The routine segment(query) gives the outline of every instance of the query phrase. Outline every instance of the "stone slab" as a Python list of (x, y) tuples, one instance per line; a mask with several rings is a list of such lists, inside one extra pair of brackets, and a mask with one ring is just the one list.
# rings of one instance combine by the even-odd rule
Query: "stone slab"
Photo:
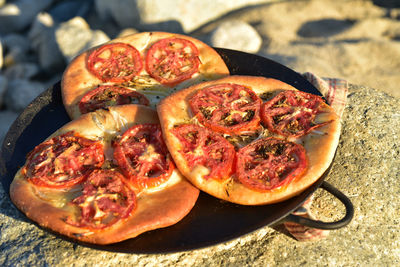
[[(346, 109), (343, 118), (343, 129), (336, 157), (331, 171), (327, 177), (327, 181), (339, 189), (350, 198), (355, 208), (355, 216), (351, 223), (345, 227), (331, 232), (326, 239), (314, 242), (298, 242), (284, 232), (279, 226), (274, 228), (264, 227), (255, 232), (229, 242), (207, 248), (186, 252), (154, 255), (117, 253), (97, 250), (68, 242), (40, 229), (30, 222), (14, 208), (4, 191), (0, 189), (0, 266), (169, 266), (400, 266), (400, 182), (400, 146), (399, 142), (400, 116), (400, 100), (375, 89), (359, 86), (351, 85)], [(344, 209), (341, 204), (322, 189), (318, 189), (312, 209), (319, 219), (327, 221), (342, 218)]]

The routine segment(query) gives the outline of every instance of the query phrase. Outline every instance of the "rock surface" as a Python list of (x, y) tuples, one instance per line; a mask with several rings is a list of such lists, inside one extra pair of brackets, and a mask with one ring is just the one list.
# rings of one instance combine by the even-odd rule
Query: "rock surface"
[(3, 57), (3, 46), (1, 38), (0, 41), (0, 71), (3, 65), (4, 60)]
[(84, 19), (80, 17), (75, 17), (63, 23), (56, 29), (55, 34), (56, 41), (61, 51), (67, 62), (70, 62), (75, 56), (84, 51), (92, 47), (100, 44), (109, 41), (109, 37), (100, 30), (94, 31), (90, 29), (90, 27)]
[(214, 0), (204, 0), (200, 1), (192, 0), (166, 0), (162, 1), (152, 0), (116, 0), (114, 1), (100, 0), (95, 1), (97, 11), (100, 17), (104, 19), (112, 18), (122, 27), (133, 27), (140, 24), (140, 29), (144, 31), (155, 30), (161, 30), (175, 32), (183, 32), (187, 33), (192, 31), (212, 20), (217, 18), (233, 10), (241, 8), (250, 5), (272, 2), (276, 0), (238, 0), (234, 1)]
[[(264, 227), (250, 234), (226, 243), (193, 251), (155, 255), (117, 253), (97, 250), (68, 242), (40, 229), (30, 222), (16, 210), (2, 188), (0, 188), (0, 247), (2, 251), (0, 261), (1, 266), (29, 265), (42, 266), (91, 266), (96, 265), (109, 266), (118, 265), (141, 266), (316, 266), (398, 266), (400, 262), (400, 186), (400, 146), (399, 142), (400, 116), (400, 100), (375, 89), (352, 85), (349, 92), (347, 105), (342, 120), (342, 133), (337, 153), (331, 171), (327, 177), (327, 181), (339, 189), (351, 199), (355, 209), (355, 216), (350, 224), (338, 230), (331, 231), (327, 239), (315, 242), (299, 242), (284, 233), (279, 226), (274, 228)], [(317, 189), (312, 211), (323, 221), (337, 220), (343, 216), (343, 207), (337, 200), (321, 189)]]
[(242, 21), (238, 20), (229, 20), (220, 24), (214, 31), (211, 35), (211, 39), (210, 42), (213, 47), (221, 47), (241, 51), (251, 53), (257, 53), (261, 47), (262, 43), (262, 39), (256, 30), (250, 25)]
[(4, 96), (7, 90), (8, 80), (4, 75), (0, 75), (0, 107), (3, 107), (4, 103)]
[(78, 0), (65, 0), (63, 1), (58, 1), (58, 3), (53, 7), (49, 10), (49, 14), (53, 17), (59, 22), (67, 21), (77, 16), (82, 17), (86, 17), (88, 14), (90, 10), (93, 3), (93, 0), (88, 0), (84, 1)]
[(256, 6), (232, 12), (207, 24), (193, 32), (194, 36), (201, 38), (205, 35), (210, 34), (223, 23), (232, 20), (239, 20), (253, 26), (263, 40), (262, 46), (258, 54), (279, 62), (299, 72), (312, 72), (321, 76), (343, 78), (352, 83), (365, 85), (382, 90), (396, 97), (400, 97), (399, 78), (397, 74), (400, 70), (400, 22), (399, 18), (393, 19), (392, 12), (400, 10), (395, 8), (385, 9), (379, 6), (374, 5), (374, 1), (351, 0), (347, 1), (313, 0), (315, 1), (284, 1)]
[[(0, 138), (2, 141), (8, 131), (9, 127), (14, 121), (17, 118), (18, 114), (18, 113), (8, 110), (6, 111), (0, 111), (0, 121), (2, 122), (0, 125)], [(1, 85), (0, 83), (0, 87), (1, 89)], [(1, 79), (0, 82), (1, 84)], [(0, 220), (1, 222), (1, 218)]]
[(40, 93), (44, 91), (45, 88), (43, 84), (39, 82), (30, 81), (22, 79), (16, 79), (8, 81), (8, 88), (5, 94), (4, 101), (7, 109), (11, 110), (15, 112), (20, 112), (26, 108), (30, 102), (34, 100)]
[(13, 64), (23, 63), (26, 62), (29, 57), (27, 55), (30, 49), (30, 44), (29, 40), (26, 36), (19, 34), (14, 34), (12, 33), (7, 35), (2, 38), (3, 45), (4, 47), (4, 51), (8, 51), (4, 55), (5, 67), (5, 71), (7, 71), (6, 67), (12, 67)]
[(44, 71), (57, 72), (62, 72), (64, 69), (66, 64), (63, 55), (60, 50), (55, 40), (55, 23), (53, 18), (47, 13), (43, 12), (36, 17), (29, 31), (28, 36), (32, 47), (36, 54), (38, 58), (38, 62)]
[(11, 66), (4, 71), (4, 75), (9, 79), (21, 79), (28, 80), (40, 72), (40, 67), (35, 63), (18, 63)]
[(16, 0), (6, 4), (0, 8), (0, 34), (5, 34), (19, 31), (23, 30), (32, 23), (33, 20), (38, 13), (49, 6), (50, 6), (53, 0), (37, 0), (33, 1), (29, 0)]

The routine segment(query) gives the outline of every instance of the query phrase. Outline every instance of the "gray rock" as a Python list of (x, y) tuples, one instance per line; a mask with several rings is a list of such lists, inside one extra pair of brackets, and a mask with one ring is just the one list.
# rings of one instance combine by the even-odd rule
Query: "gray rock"
[(97, 12), (103, 19), (113, 18), (121, 27), (136, 27), (140, 24), (140, 30), (161, 30), (175, 32), (179, 31), (188, 32), (192, 31), (204, 24), (218, 17), (231, 11), (248, 5), (272, 2), (273, 0), (238, 0), (234, 1), (212, 0), (204, 0), (200, 1), (192, 0), (168, 0), (164, 1), (146, 0), (118, 0), (114, 1), (100, 0), (95, 0), (95, 4)]
[(65, 66), (65, 61), (63, 56), (61, 52), (55, 39), (55, 32), (54, 21), (51, 16), (47, 13), (40, 13), (36, 18), (32, 26), (31, 27), (28, 35), (34, 50), (38, 56), (39, 65), (45, 70), (51, 72), (55, 72), (62, 71)]
[(26, 108), (27, 105), (35, 98), (45, 89), (42, 83), (33, 81), (23, 80), (18, 79), (14, 80), (9, 80), (8, 85), (7, 91), (5, 95), (5, 104), (7, 108), (15, 112), (19, 112)]
[(94, 5), (96, 12), (97, 17), (101, 20), (106, 21), (111, 19), (111, 5), (113, 1), (95, 0), (94, 3)]
[(9, 68), (5, 69), (4, 74), (9, 80), (18, 79), (23, 79), (28, 80), (34, 76), (39, 73), (40, 69), (39, 65), (35, 63), (19, 63), (8, 67)]
[[(387, 92), (400, 98), (400, 91), (398, 87), (400, 77), (395, 70), (400, 70), (400, 21), (388, 18), (388, 10), (374, 5), (373, 1), (328, 1), (310, 0), (308, 1), (281, 1), (271, 4), (260, 5), (233, 12), (214, 21), (197, 30), (193, 35), (209, 33), (223, 21), (234, 19), (245, 21), (254, 27), (263, 38), (263, 45), (258, 54), (277, 61), (298, 72), (313, 72), (323, 77), (339, 77), (357, 84), (361, 84)], [(336, 25), (341, 25), (341, 31), (336, 31)]]
[(9, 128), (17, 117), (18, 115), (18, 113), (11, 111), (0, 111), (0, 144), (2, 144), (5, 136), (9, 129)]
[[(400, 115), (400, 100), (374, 89), (351, 85), (348, 100), (348, 104), (343, 116), (343, 129), (335, 160), (331, 170), (326, 179), (350, 198), (355, 208), (355, 215), (351, 223), (345, 227), (331, 232), (326, 239), (315, 242), (298, 242), (283, 232), (277, 231), (269, 227), (265, 227), (243, 237), (211, 247), (192, 251), (153, 255), (121, 253), (97, 250), (65, 241), (37, 227), (18, 212), (12, 204), (4, 191), (0, 187), (0, 220), (1, 224), (0, 241), (0, 265), (9, 265), (62, 266), (69, 265), (86, 266), (101, 265), (160, 266), (320, 266), (398, 266), (400, 262), (400, 230), (399, 226), (400, 202), (399, 196), (400, 192), (400, 147), (399, 143)], [(325, 191), (317, 190), (313, 209), (318, 219), (325, 220), (340, 219), (343, 215), (343, 207)]]
[(59, 2), (53, 7), (49, 10), (49, 14), (58, 22), (62, 22), (71, 19), (76, 16), (85, 17), (90, 10), (92, 2), (91, 0), (87, 1), (75, 0), (65, 0), (60, 2)]
[(56, 39), (58, 46), (67, 62), (71, 60), (77, 55), (83, 51), (91, 47), (98, 45), (107, 41), (109, 41), (109, 37), (103, 32), (99, 30), (93, 31), (90, 28), (90, 27), (84, 19), (80, 17), (76, 17), (68, 21), (60, 24), (57, 28), (55, 32)]
[(87, 18), (86, 19), (87, 23), (94, 29), (100, 29), (108, 36), (112, 39), (116, 37), (121, 30), (121, 27), (112, 19), (104, 20), (99, 17), (96, 12), (92, 10), (93, 12), (89, 14)]
[(80, 53), (88, 49), (102, 44), (109, 41), (110, 39), (103, 31), (99, 30), (92, 30), (91, 33), (91, 38), (85, 45), (81, 51), (78, 52)]
[(3, 69), (5, 69), (16, 64), (19, 64), (28, 62), (32, 60), (34, 56), (26, 53), (19, 52), (19, 50), (17, 49), (13, 49), (15, 50), (8, 51), (5, 53), (3, 61)]
[(0, 41), (0, 71), (3, 65), (4, 60), (3, 57), (3, 46), (2, 42), (3, 42), (1, 38)]
[(27, 53), (30, 49), (31, 48), (29, 40), (26, 35), (25, 35), (13, 33), (5, 35), (2, 39), (5, 48), (9, 51), (17, 50), (20, 53)]
[(4, 75), (0, 74), (0, 108), (2, 108), (4, 104), (4, 97), (7, 90), (8, 82), (8, 80)]
[(2, 38), (4, 49), (4, 66), (6, 67), (11, 66), (15, 64), (29, 61), (32, 56), (29, 54), (30, 46), (30, 42), (28, 38), (24, 35), (20, 34), (8, 34)]
[(257, 53), (261, 47), (262, 43), (262, 39), (255, 29), (252, 26), (245, 22), (237, 20), (230, 20), (222, 23), (214, 30), (211, 36), (211, 45), (215, 47), (227, 48), (246, 52), (253, 53)]
[(24, 29), (31, 24), (38, 13), (48, 7), (54, 0), (37, 0), (33, 1), (29, 0), (17, 0), (6, 4), (0, 8), (0, 33), (5, 34), (14, 32), (18, 32)]
[(113, 1), (101, 0), (95, 0), (95, 8), (98, 15), (102, 20), (106, 21), (112, 19), (116, 21), (119, 26), (123, 28), (127, 27), (131, 27), (135, 25), (140, 22), (137, 0), (117, 0)]

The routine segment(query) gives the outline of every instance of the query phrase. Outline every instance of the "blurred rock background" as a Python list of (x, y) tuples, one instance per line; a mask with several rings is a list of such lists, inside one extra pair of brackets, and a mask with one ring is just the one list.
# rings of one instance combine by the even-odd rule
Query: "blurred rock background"
[(164, 31), (181, 33), (193, 36), (212, 46), (229, 48), (257, 54), (277, 61), (299, 72), (310, 71), (324, 77), (337, 77), (345, 79), (352, 83), (372, 87), (400, 98), (400, 1), (392, 0), (339, 0), (335, 1), (321, 0), (296, 1), (258, 0), (200, 0), (57, 0), (0, 0), (0, 140), (2, 140), (9, 127), (21, 111), (39, 94), (61, 78), (63, 71), (70, 60), (82, 51), (105, 42), (116, 37), (143, 31)]

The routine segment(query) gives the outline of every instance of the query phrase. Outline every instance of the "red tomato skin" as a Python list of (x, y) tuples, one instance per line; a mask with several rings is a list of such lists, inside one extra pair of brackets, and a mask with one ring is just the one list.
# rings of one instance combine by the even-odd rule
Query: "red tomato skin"
[[(237, 152), (236, 169), (236, 174), (238, 181), (247, 187), (255, 191), (264, 192), (279, 189), (287, 185), (294, 180), (302, 176), (305, 172), (307, 170), (308, 162), (305, 148), (301, 145), (273, 137), (260, 139), (242, 148)], [(272, 149), (274, 145), (287, 145), (284, 151), (283, 149), (284, 154), (276, 156), (268, 152), (263, 157), (256, 151), (264, 149), (268, 151), (268, 146), (262, 147), (265, 145), (271, 144)], [(288, 172), (285, 177), (281, 180), (276, 171), (284, 169), (283, 173)], [(292, 153), (297, 161), (292, 163), (289, 157), (293, 157)], [(293, 165), (292, 168), (288, 167), (288, 171), (285, 167), (290, 164)], [(268, 176), (268, 182), (263, 177)], [(288, 147), (289, 151), (286, 150)]]
[[(172, 160), (162, 137), (161, 129), (158, 124), (152, 124), (139, 124), (131, 127), (122, 135), (120, 139), (113, 142), (114, 152), (114, 158), (125, 176), (139, 189), (155, 187), (168, 180), (175, 168), (175, 164)], [(148, 140), (155, 148), (155, 154), (159, 155), (159, 159), (156, 163), (152, 162), (142, 162), (139, 160), (136, 165), (133, 161), (144, 154), (149, 144)], [(162, 173), (155, 177), (148, 177), (146, 171), (152, 171), (157, 167), (158, 167), (157, 171)], [(133, 139), (132, 146), (136, 146), (131, 148), (124, 145), (130, 140), (128, 139)], [(145, 135), (149, 135), (148, 139), (140, 137), (140, 131), (143, 131)], [(132, 151), (133, 158), (131, 158), (127, 155), (128, 150)], [(139, 141), (134, 141), (135, 138), (140, 139)]]
[[(172, 87), (192, 77), (199, 69), (200, 62), (199, 57), (199, 52), (196, 46), (191, 41), (180, 38), (172, 37), (159, 40), (150, 47), (146, 54), (145, 63), (147, 73), (156, 80), (162, 84), (167, 86)], [(191, 65), (187, 71), (183, 72), (178, 69), (182, 60), (181, 61), (183, 55), (184, 60), (188, 61)], [(174, 43), (182, 45), (186, 48), (188, 47), (191, 51), (191, 54), (187, 55), (181, 53), (184, 49), (177, 50), (172, 47)], [(168, 61), (164, 64), (160, 63), (156, 56), (157, 52), (161, 53), (163, 52), (167, 54), (164, 59)], [(175, 78), (165, 78), (161, 75), (168, 73), (168, 72), (173, 73)]]
[[(109, 43), (98, 48), (93, 51), (88, 55), (87, 62), (87, 68), (89, 71), (91, 73), (99, 79), (104, 82), (111, 82), (120, 83), (125, 82), (130, 80), (141, 72), (143, 68), (143, 64), (140, 53), (136, 48), (128, 44), (124, 43)], [(106, 66), (100, 68), (106, 72), (101, 73), (96, 69), (95, 65), (100, 62)], [(110, 58), (105, 59), (100, 57), (99, 56), (104, 52), (108, 50), (110, 51)], [(124, 50), (125, 53), (113, 53), (113, 49), (117, 50), (118, 48)], [(119, 75), (122, 71), (127, 72), (123, 75)], [(129, 67), (132, 69), (125, 69)]]
[[(250, 88), (236, 84), (219, 84), (201, 89), (192, 96), (189, 101), (189, 105), (195, 117), (196, 116), (200, 123), (218, 133), (233, 135), (238, 135), (245, 133), (257, 131), (260, 127), (260, 110), (262, 102), (261, 98)], [(217, 119), (222, 117), (221, 113), (228, 113), (233, 111), (246, 111), (247, 114), (253, 113), (253, 117), (248, 121), (241, 121), (233, 125), (225, 125), (223, 120)], [(233, 107), (236, 99), (229, 99), (230, 95), (234, 97), (239, 97), (242, 92), (243, 92), (249, 96), (252, 102), (242, 106)], [(217, 105), (210, 115), (208, 119), (201, 110), (206, 106), (211, 104)], [(219, 93), (219, 89), (224, 90), (229, 89), (230, 91), (223, 94)]]
[[(230, 177), (234, 173), (235, 150), (232, 144), (230, 143), (224, 138), (218, 134), (211, 131), (207, 128), (192, 124), (185, 124), (174, 128), (172, 132), (178, 139), (182, 145), (182, 149), (179, 151), (187, 161), (188, 166), (192, 169), (197, 165), (202, 165), (206, 167), (210, 170), (209, 174), (204, 177), (206, 179), (213, 179), (223, 181)], [(200, 148), (203, 154), (202, 156), (194, 155), (194, 151)], [(188, 139), (193, 136), (192, 140)]]
[[(305, 135), (315, 129), (323, 126), (331, 122), (331, 121), (326, 122), (314, 125), (311, 125), (314, 121), (316, 115), (320, 113), (320, 105), (324, 102), (321, 97), (304, 92), (288, 90), (280, 93), (271, 99), (263, 103), (261, 107), (261, 121), (268, 129), (270, 131), (286, 137), (290, 137), (297, 138)], [(288, 115), (289, 118), (276, 122), (275, 118), (283, 115)], [(298, 124), (299, 129), (291, 129), (290, 123)], [(291, 114), (295, 114), (295, 110), (300, 110), (294, 119), (290, 118)], [(280, 103), (283, 102), (282, 107), (276, 107), (275, 105)]]
[[(83, 185), (82, 195), (81, 195), (74, 199), (68, 204), (72, 205), (79, 206), (80, 210), (80, 215), (78, 219), (70, 217), (66, 219), (66, 223), (71, 225), (96, 231), (97, 230), (102, 230), (113, 225), (119, 221), (126, 218), (135, 210), (137, 206), (135, 193), (128, 184), (124, 176), (118, 171), (114, 169), (96, 169), (88, 176), (87, 180)], [(98, 219), (93, 218), (95, 214), (95, 210), (94, 206), (97, 206), (101, 211), (112, 215), (114, 218), (105, 222)], [(101, 197), (101, 194), (112, 194), (116, 195), (118, 199), (111, 200), (106, 197)], [(84, 205), (88, 197), (92, 197), (95, 199)]]
[[(26, 165), (22, 168), (22, 173), (28, 181), (38, 186), (52, 188), (56, 188), (60, 189), (65, 188), (69, 188), (83, 182), (92, 169), (98, 168), (103, 164), (104, 160), (103, 145), (99, 142), (87, 139), (72, 132), (68, 132), (66, 133), (52, 138), (38, 145), (28, 154)], [(63, 147), (69, 147), (67, 146), (72, 143), (76, 143), (81, 146), (81, 150), (79, 153), (75, 152), (73, 153), (76, 157), (76, 162), (74, 161), (75, 157), (65, 158), (60, 158), (63, 168), (71, 173), (54, 174), (54, 160), (64, 151)], [(42, 154), (47, 151), (51, 152), (50, 154), (56, 154), (55, 158), (50, 159), (50, 164), (41, 164), (50, 157), (47, 152), (44, 156)], [(62, 176), (69, 176), (67, 180), (56, 182), (57, 178)], [(68, 166), (72, 167), (73, 174), (70, 169)], [(67, 162), (64, 160), (70, 160)], [(56, 149), (56, 151), (51, 150)]]
[(102, 85), (88, 92), (83, 96), (78, 105), (80, 112), (83, 114), (94, 111), (94, 110), (107, 107), (106, 99), (104, 99), (103, 103), (100, 102), (92, 104), (89, 102), (94, 100), (92, 98), (100, 97), (105, 94), (109, 93), (114, 93), (117, 97), (115, 105), (130, 104), (130, 97), (138, 99), (138, 104), (149, 106), (150, 102), (146, 96), (136, 91), (128, 89), (124, 87), (117, 86), (111, 85)]

